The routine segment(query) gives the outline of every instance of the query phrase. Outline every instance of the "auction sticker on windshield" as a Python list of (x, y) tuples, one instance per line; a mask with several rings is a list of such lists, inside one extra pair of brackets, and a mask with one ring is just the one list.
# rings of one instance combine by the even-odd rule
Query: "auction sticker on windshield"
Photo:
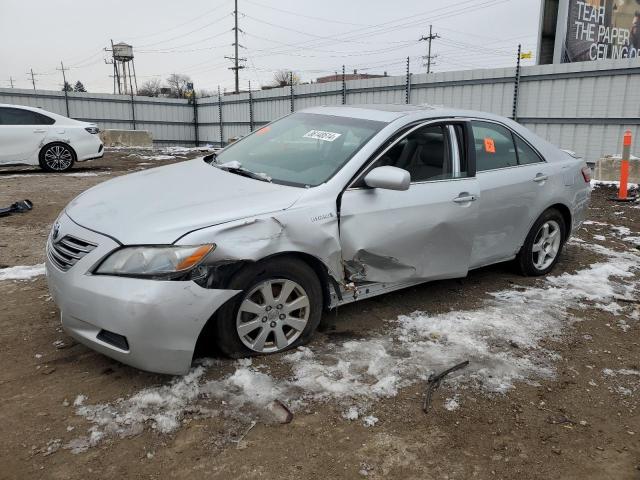
[(341, 134), (332, 132), (316, 130), (312, 130), (303, 135), (304, 138), (310, 138), (325, 141), (332, 142), (342, 135)]

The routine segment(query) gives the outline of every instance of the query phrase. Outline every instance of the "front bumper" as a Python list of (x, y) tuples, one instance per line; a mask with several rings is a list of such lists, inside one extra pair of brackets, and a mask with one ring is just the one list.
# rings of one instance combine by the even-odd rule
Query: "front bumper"
[[(60, 309), (63, 329), (78, 341), (97, 351), (134, 367), (158, 373), (183, 374), (189, 370), (196, 342), (202, 329), (213, 313), (238, 292), (234, 290), (222, 290), (204, 289), (193, 282), (148, 280), (102, 275), (91, 275), (88, 271), (101, 259), (119, 245), (114, 240), (78, 226), (65, 213), (59, 220), (59, 238), (72, 235), (97, 245), (95, 249), (80, 259), (67, 271), (60, 270), (51, 260), (48, 252), (46, 264), (47, 279), (52, 297)], [(126, 338), (127, 344), (110, 341), (111, 335), (104, 335), (103, 331)], [(51, 237), (46, 247), (49, 253)]]

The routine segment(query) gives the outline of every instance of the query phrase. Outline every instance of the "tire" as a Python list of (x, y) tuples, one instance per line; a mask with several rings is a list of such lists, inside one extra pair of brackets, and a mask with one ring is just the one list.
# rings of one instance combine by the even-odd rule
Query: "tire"
[(60, 142), (56, 142), (45, 145), (41, 150), (39, 154), (39, 162), (40, 166), (44, 171), (51, 172), (65, 172), (71, 169), (76, 160), (76, 155), (74, 150), (67, 144)]
[[(323, 306), (323, 298), (321, 285), (315, 272), (303, 261), (293, 258), (275, 258), (247, 266), (232, 277), (227, 288), (243, 291), (237, 297), (229, 301), (218, 311), (215, 326), (216, 341), (220, 350), (229, 357), (236, 358), (282, 352), (307, 343), (320, 322)], [(267, 298), (270, 290), (274, 301)]]
[(521, 274), (525, 276), (539, 276), (544, 275), (551, 271), (557, 262), (561, 254), (566, 238), (566, 226), (564, 218), (558, 210), (554, 209), (548, 209), (539, 217), (532, 227), (526, 238), (525, 242), (516, 259), (516, 263)]

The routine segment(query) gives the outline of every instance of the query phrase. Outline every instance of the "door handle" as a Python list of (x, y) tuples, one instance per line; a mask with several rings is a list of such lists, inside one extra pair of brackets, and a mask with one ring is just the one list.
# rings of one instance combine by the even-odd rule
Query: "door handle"
[(34, 129), (33, 132), (36, 133), (44, 133), (47, 131), (44, 129)]
[(538, 182), (542, 182), (548, 180), (548, 175), (543, 175), (545, 174), (538, 173), (534, 179), (533, 180), (533, 181)]
[(458, 203), (466, 203), (471, 202), (476, 200), (476, 197), (473, 195), (462, 195), (453, 199), (453, 202)]

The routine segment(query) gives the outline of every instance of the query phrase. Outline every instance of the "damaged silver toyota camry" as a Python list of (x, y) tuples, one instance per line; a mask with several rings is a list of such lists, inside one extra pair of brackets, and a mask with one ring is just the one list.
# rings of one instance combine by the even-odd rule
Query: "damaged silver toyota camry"
[(589, 170), (584, 162), (541, 139), (511, 120), (489, 114), (423, 106), (373, 105), (369, 106), (319, 107), (294, 113), (261, 128), (215, 155), (127, 175), (95, 186), (73, 200), (56, 221), (47, 243), (47, 274), (50, 290), (60, 310), (64, 329), (77, 340), (106, 355), (144, 370), (175, 374), (188, 372), (197, 341), (214, 342), (230, 357), (279, 352), (304, 344), (313, 334), (325, 309), (432, 280), (465, 276), (470, 269), (512, 259), (524, 275), (542, 275), (552, 270), (569, 236), (582, 222), (590, 196)]

